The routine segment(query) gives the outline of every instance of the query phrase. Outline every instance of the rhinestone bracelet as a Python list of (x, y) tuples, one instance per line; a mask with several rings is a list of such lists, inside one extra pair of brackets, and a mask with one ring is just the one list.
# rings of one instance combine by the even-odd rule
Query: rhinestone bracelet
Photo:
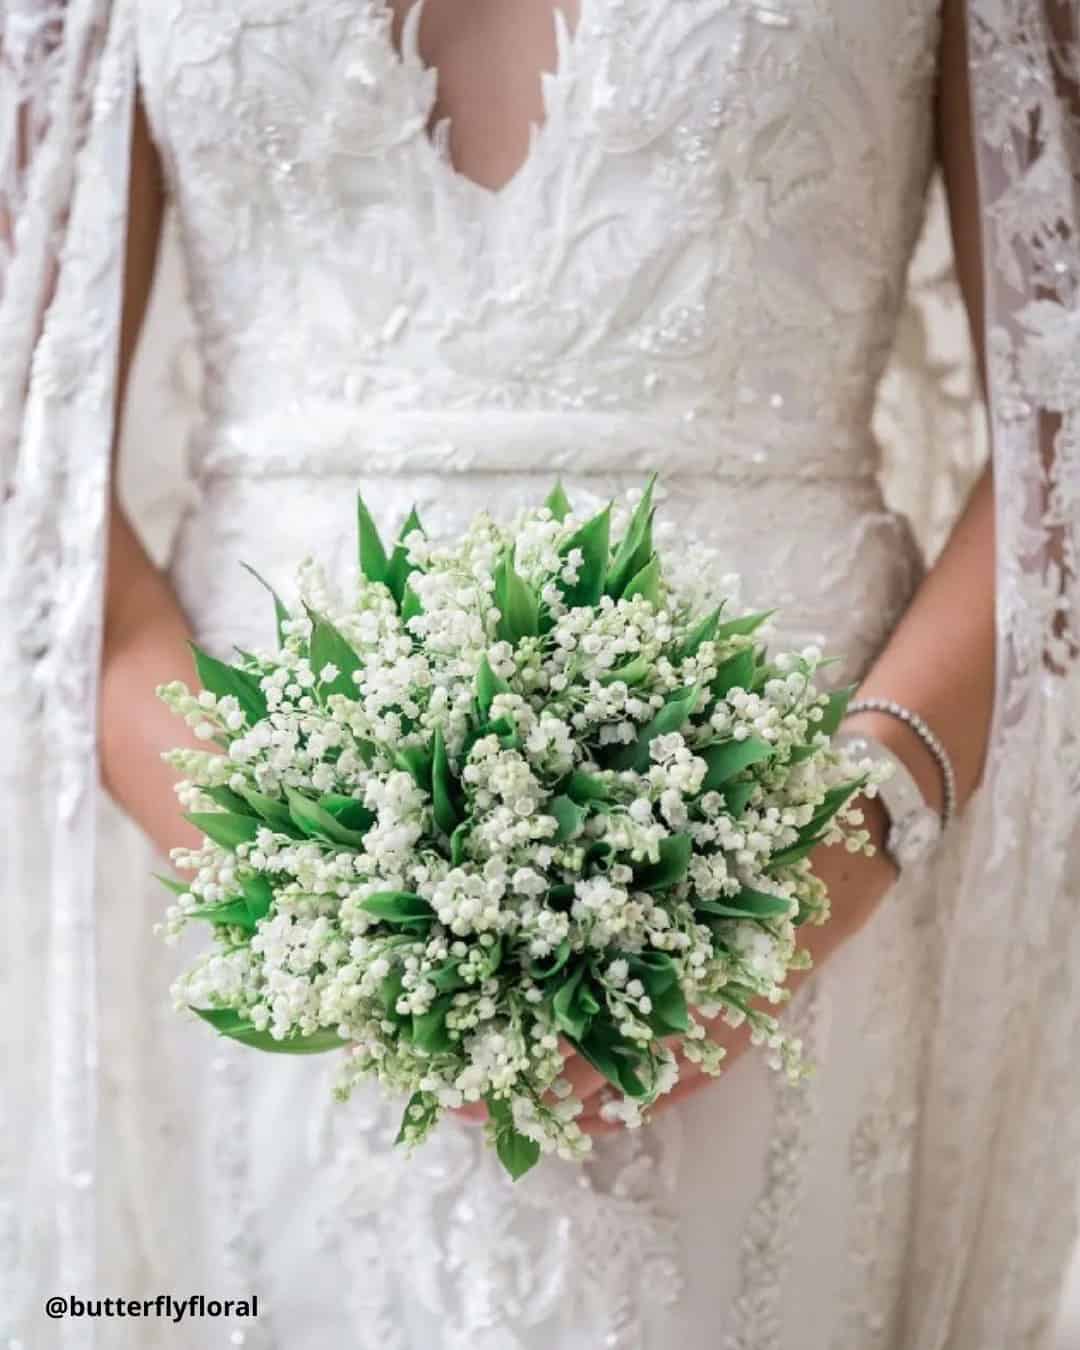
[(846, 715), (851, 716), (861, 712), (879, 712), (896, 718), (905, 723), (922, 741), (938, 765), (942, 775), (943, 793), (942, 829), (946, 828), (956, 812), (956, 779), (952, 761), (944, 745), (922, 717), (893, 700), (880, 698), (863, 698), (855, 701), (848, 706)]

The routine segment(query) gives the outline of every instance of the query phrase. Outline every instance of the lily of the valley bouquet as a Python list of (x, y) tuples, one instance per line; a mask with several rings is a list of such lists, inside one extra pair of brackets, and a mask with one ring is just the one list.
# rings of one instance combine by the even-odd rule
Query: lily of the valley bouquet
[(503, 524), (481, 514), (458, 540), (433, 543), (413, 512), (389, 552), (361, 500), (358, 575), (350, 594), (339, 598), (313, 563), (301, 568), (299, 605), (290, 612), (275, 594), (278, 645), (226, 664), (196, 650), (201, 693), (174, 682), (158, 692), (209, 746), (166, 755), (185, 776), (179, 794), (205, 845), (173, 854), (192, 879), (168, 883), (178, 894), (166, 927), (175, 936), (192, 918), (211, 922), (214, 943), (176, 985), (176, 996), (224, 1035), (264, 1051), (341, 1053), (340, 1094), (367, 1076), (407, 1098), (399, 1140), (418, 1144), (449, 1107), (484, 1101), (498, 1157), (516, 1178), (548, 1151), (579, 1158), (590, 1144), (574, 1120), (582, 1108), (561, 1076), (566, 1055), (576, 1050), (611, 1083), (607, 1114), (633, 1125), (678, 1079), (675, 1051), (714, 1074), (724, 1053), (708, 1036), (711, 1020), (747, 1021), (777, 1069), (800, 1073), (799, 1049), (764, 1005), (783, 1001), (787, 973), (809, 963), (795, 941), (800, 924), (825, 921), (829, 901), (806, 856), (822, 841), (869, 848), (851, 798), (868, 777), (829, 744), (847, 697), (817, 691), (818, 650), (768, 655), (759, 636), (768, 616), (735, 611), (732, 578), (715, 575), (707, 551), (684, 542), (665, 557), (654, 551), (652, 483), (636, 503), (579, 519), (559, 487), (542, 506)]

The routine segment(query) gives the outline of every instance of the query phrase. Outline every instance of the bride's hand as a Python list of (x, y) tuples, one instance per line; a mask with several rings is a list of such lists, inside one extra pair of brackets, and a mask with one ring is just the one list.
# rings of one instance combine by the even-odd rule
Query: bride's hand
[[(896, 879), (898, 871), (882, 850), (887, 821), (880, 801), (862, 801), (866, 826), (877, 849), (872, 857), (848, 853), (842, 846), (820, 847), (812, 857), (815, 872), (826, 883), (831, 899), (831, 917), (825, 925), (804, 927), (799, 935), (813, 958), (813, 971), (792, 973), (787, 983), (792, 992), (828, 959), (832, 952), (861, 928)], [(622, 1123), (606, 1121), (600, 1112), (609, 1095), (609, 1083), (581, 1055), (570, 1053), (563, 1072), (585, 1109), (577, 1122), (586, 1133), (596, 1136), (623, 1129)], [(650, 1108), (649, 1117), (669, 1108), (717, 1080), (677, 1053), (680, 1078), (674, 1089)], [(731, 1028), (718, 1018), (708, 1025), (710, 1038), (725, 1048), (725, 1069), (751, 1045), (748, 1027)], [(465, 1121), (480, 1122), (486, 1118), (486, 1108), (481, 1104), (465, 1107), (453, 1113)]]

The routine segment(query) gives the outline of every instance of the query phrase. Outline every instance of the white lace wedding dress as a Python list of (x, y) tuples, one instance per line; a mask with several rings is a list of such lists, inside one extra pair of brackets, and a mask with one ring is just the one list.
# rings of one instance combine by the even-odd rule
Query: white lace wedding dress
[[(282, 586), (309, 551), (345, 577), (353, 566), (354, 492), (395, 526), (415, 503), (430, 532), (455, 530), (479, 507), (505, 513), (545, 495), (557, 473), (577, 502), (641, 484), (648, 469), (662, 472), (665, 521), (682, 536), (705, 536), (744, 577), (745, 598), (782, 606), (791, 639), (820, 642), (846, 660), (836, 679), (855, 679), (883, 643), (912, 593), (920, 565), (906, 526), (883, 506), (868, 419), (890, 346), (931, 162), (931, 99), (938, 31), (936, 0), (587, 0), (573, 34), (557, 12), (558, 69), (544, 80), (545, 118), (519, 171), (497, 192), (464, 178), (426, 130), (436, 79), (419, 60), (415, 9), (397, 53), (379, 0), (146, 0), (137, 7), (140, 84), (178, 215), (206, 384), (194, 451), (196, 489), (172, 558), (171, 577), (204, 645), (220, 652), (268, 639), (262, 596), (238, 566), (242, 559)], [(552, 1160), (512, 1187), (470, 1130), (449, 1122), (411, 1163), (390, 1148), (396, 1113), (371, 1094), (331, 1105), (329, 1063), (258, 1057), (173, 1017), (163, 993), (184, 957), (130, 924), (132, 908), (160, 912), (163, 901), (129, 854), (135, 897), (118, 885), (120, 859), (106, 856), (104, 971), (102, 1130), (110, 1178), (101, 1287), (260, 1296), (257, 1325), (139, 1326), (133, 1345), (236, 1345), (294, 1350), (601, 1350), (870, 1350), (902, 1346), (903, 1285), (928, 1001), (919, 990), (931, 961), (932, 876), (912, 875), (790, 1010), (819, 1071), (794, 1089), (750, 1053), (719, 1082), (637, 1134), (601, 1143), (584, 1171)]]

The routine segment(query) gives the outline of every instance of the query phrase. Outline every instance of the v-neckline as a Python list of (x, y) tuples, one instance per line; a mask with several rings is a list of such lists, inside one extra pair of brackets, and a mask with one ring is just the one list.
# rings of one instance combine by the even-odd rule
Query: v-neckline
[(564, 83), (580, 59), (582, 42), (587, 26), (585, 12), (590, 0), (578, 0), (577, 18), (572, 30), (561, 3), (552, 3), (551, 16), (555, 40), (555, 64), (551, 71), (541, 67), (538, 71), (543, 111), (542, 121), (529, 121), (528, 144), (520, 163), (502, 183), (490, 188), (458, 168), (453, 162), (449, 149), (450, 117), (443, 117), (431, 128), (430, 115), (437, 97), (438, 66), (428, 65), (420, 52), (419, 32), (425, 0), (412, 0), (402, 22), (400, 48), (393, 40), (394, 13), (388, 0), (372, 0), (382, 37), (397, 74), (418, 79), (431, 86), (431, 100), (425, 117), (415, 133), (423, 143), (422, 150), (454, 185), (494, 206), (510, 195), (531, 172), (550, 127), (551, 115), (548, 92), (551, 85)]

